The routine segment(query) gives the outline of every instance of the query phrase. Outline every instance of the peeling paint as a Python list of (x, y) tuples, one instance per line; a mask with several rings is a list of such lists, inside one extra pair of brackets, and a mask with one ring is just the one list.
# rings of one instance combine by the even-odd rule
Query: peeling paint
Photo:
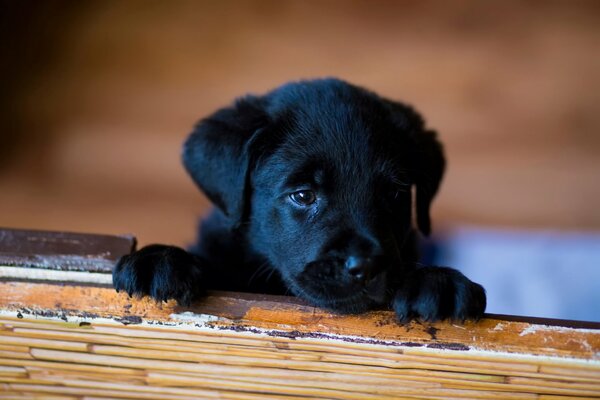
[(520, 332), (519, 336), (525, 336), (531, 334), (535, 334), (539, 332), (559, 332), (567, 334), (571, 332), (576, 331), (582, 333), (593, 334), (600, 335), (600, 330), (594, 329), (588, 329), (576, 328), (557, 326), (544, 325), (534, 324), (530, 324), (524, 329)]
[(497, 323), (497, 325), (491, 330), (496, 331), (503, 331), (505, 327), (506, 326), (502, 323)]
[(188, 323), (198, 324), (202, 325), (210, 322), (219, 321), (220, 317), (208, 314), (198, 314), (188, 311), (184, 312), (175, 314), (175, 313), (168, 315), (171, 319), (176, 321)]
[(588, 351), (593, 351), (593, 349), (591, 345), (586, 341), (588, 340), (584, 340), (579, 343)]

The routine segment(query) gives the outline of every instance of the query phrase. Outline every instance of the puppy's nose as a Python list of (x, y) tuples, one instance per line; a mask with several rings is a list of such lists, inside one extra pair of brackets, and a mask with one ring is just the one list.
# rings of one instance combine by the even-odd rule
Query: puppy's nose
[(367, 281), (370, 277), (373, 270), (373, 259), (369, 258), (351, 256), (345, 261), (345, 266), (348, 272), (355, 280), (360, 281)]

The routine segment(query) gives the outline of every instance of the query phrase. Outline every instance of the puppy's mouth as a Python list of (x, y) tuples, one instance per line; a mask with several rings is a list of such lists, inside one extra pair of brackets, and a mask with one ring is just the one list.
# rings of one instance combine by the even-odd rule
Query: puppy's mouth
[(386, 269), (381, 271), (369, 279), (362, 281), (358, 281), (341, 266), (339, 262), (325, 261), (316, 261), (308, 264), (300, 274), (287, 280), (290, 288), (296, 296), (301, 297), (319, 307), (327, 308), (342, 313), (361, 313), (382, 305), (388, 300), (386, 291), (388, 278)]

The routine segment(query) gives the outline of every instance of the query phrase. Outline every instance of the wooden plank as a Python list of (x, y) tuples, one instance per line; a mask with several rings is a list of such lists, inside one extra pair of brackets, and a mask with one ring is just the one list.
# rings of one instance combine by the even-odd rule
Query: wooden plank
[(108, 288), (24, 282), (0, 282), (0, 389), (11, 395), (36, 396), (77, 396), (131, 398), (238, 398), (243, 399), (292, 398), (375, 399), (410, 398), (480, 398), (485, 399), (600, 398), (600, 328), (599, 324), (489, 316), (477, 322), (455, 323), (451, 322), (429, 323), (416, 321), (400, 326), (391, 311), (376, 311), (359, 315), (340, 315), (313, 307), (296, 298), (288, 297), (215, 292), (188, 308), (179, 307), (174, 302), (158, 303), (146, 298), (136, 299)]
[[(110, 273), (117, 259), (123, 255), (129, 253), (136, 248), (136, 239), (130, 235), (110, 235), (64, 232), (0, 228), (0, 267), (17, 267), (37, 269), (38, 271), (48, 270), (98, 272)], [(15, 271), (6, 268), (6, 273)]]

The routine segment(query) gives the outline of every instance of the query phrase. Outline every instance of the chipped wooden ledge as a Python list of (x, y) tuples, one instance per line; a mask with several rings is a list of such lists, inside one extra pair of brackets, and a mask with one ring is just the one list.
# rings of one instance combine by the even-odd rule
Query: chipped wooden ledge
[(287, 398), (378, 399), (416, 398), (473, 398), (518, 399), (600, 398), (600, 324), (513, 318), (490, 315), (481, 321), (462, 324), (413, 322), (398, 326), (391, 312), (381, 311), (358, 315), (338, 315), (312, 307), (295, 298), (234, 293), (212, 293), (199, 303), (184, 309), (171, 302), (158, 304), (148, 299), (132, 299), (109, 288), (24, 282), (0, 282), (0, 390), (7, 394), (32, 398), (55, 396), (73, 399), (87, 397), (182, 399), (215, 398), (248, 399)]

